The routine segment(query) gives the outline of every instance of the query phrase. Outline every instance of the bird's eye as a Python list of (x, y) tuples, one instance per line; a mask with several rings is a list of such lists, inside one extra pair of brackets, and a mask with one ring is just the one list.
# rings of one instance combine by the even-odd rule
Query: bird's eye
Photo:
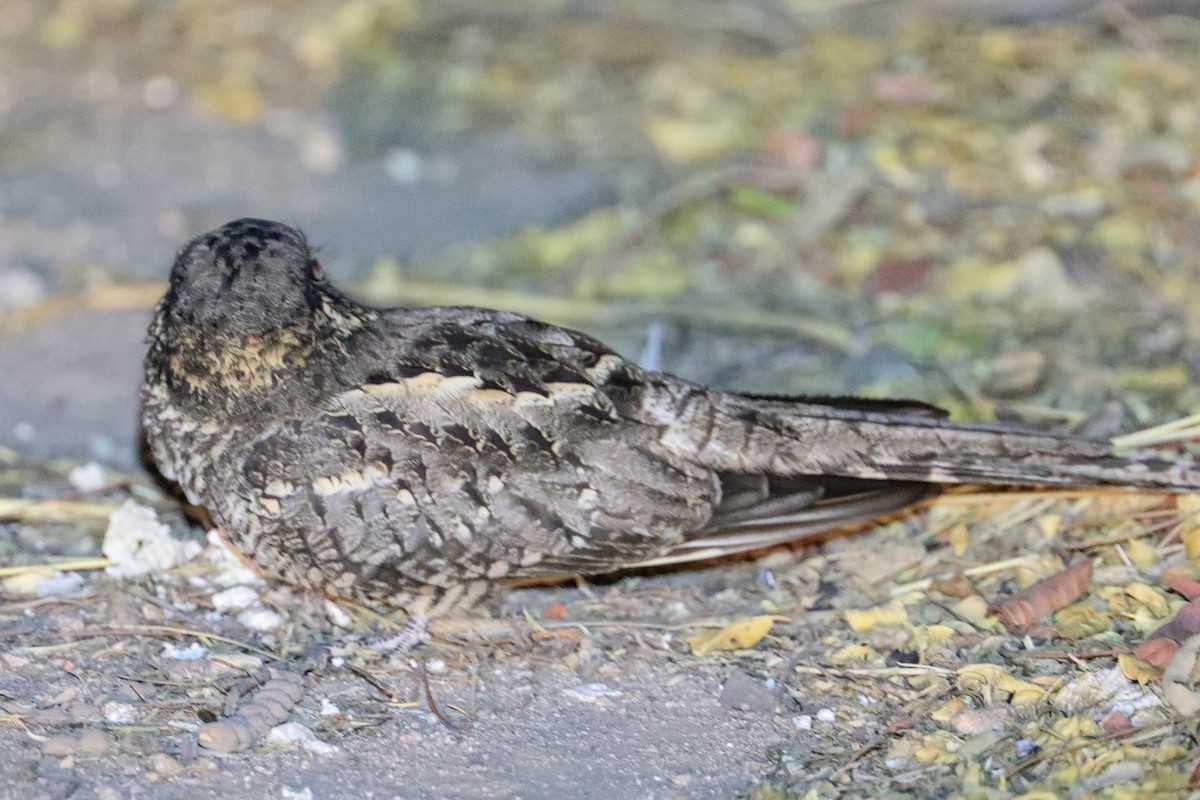
[(314, 280), (320, 281), (323, 280), (323, 273), (319, 262), (315, 259), (310, 261), (309, 267), (310, 269), (310, 274)]

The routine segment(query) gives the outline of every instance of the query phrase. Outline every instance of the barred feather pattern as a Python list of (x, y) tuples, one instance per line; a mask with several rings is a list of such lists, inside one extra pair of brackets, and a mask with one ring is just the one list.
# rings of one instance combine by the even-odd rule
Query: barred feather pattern
[(964, 482), (1036, 486), (1105, 485), (1187, 491), (1200, 487), (1200, 474), (1191, 463), (1113, 457), (1105, 443), (1001, 427), (954, 424), (930, 406), (902, 401), (764, 398), (718, 392), (671, 375), (643, 370), (584, 334), (502, 311), (465, 307), (375, 309), (355, 303), (330, 286), (300, 231), (264, 220), (240, 220), (197, 238), (181, 251), (149, 332), (141, 417), (150, 451), (165, 476), (178, 481), (193, 502), (207, 506), (230, 543), (274, 579), (344, 597), (409, 606), (421, 598), (467, 597), (504, 578), (597, 573), (752, 549), (871, 518), (915, 503), (943, 483)]

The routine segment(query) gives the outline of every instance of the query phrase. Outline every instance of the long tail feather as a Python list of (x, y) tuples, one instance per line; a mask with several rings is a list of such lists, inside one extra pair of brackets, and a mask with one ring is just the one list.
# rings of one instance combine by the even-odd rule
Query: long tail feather
[[(675, 412), (659, 442), (676, 454), (720, 471), (787, 475), (826, 475), (939, 483), (984, 483), (1029, 486), (1110, 486), (1185, 491), (1200, 491), (1200, 467), (1190, 457), (1173, 463), (1150, 455), (1114, 456), (1109, 442), (989, 425), (955, 423), (928, 415), (840, 407), (832, 403), (764, 399), (696, 391), (674, 396)], [(669, 399), (661, 396), (652, 399), (661, 403)]]

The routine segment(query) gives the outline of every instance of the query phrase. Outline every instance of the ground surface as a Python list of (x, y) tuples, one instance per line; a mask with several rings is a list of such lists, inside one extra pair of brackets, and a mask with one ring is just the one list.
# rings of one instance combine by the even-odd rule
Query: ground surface
[[(977, 4), (975, 19), (933, 21), (906, 5), (709, 2), (682, 19), (674, 3), (619, 4), (402, 2), (6, 3), (0, 83), (0, 570), (0, 791), (23, 797), (683, 798), (845, 796), (1183, 795), (1196, 761), (1194, 718), (1164, 693), (1160, 667), (1132, 655), (1181, 609), (1200, 560), (1191, 499), (1085, 495), (951, 497), (910, 516), (829, 543), (711, 568), (515, 591), (483, 610), (498, 625), (443, 633), (413, 660), (381, 658), (315, 600), (256, 585), (256, 602), (280, 623), (261, 630), (220, 599), (219, 570), (203, 557), (135, 579), (78, 568), (80, 578), (42, 584), (30, 565), (95, 557), (111, 511), (130, 497), (155, 509), (177, 538), (204, 536), (138, 466), (134, 420), (142, 334), (173, 249), (199, 230), (246, 213), (304, 224), (334, 276), (376, 302), (476, 303), (511, 308), (589, 330), (633, 356), (696, 379), (758, 392), (907, 395), (944, 404), (962, 418), (1008, 418), (1105, 437), (1197, 411), (1200, 362), (1200, 28), (1191, 16), (1135, 16), (1118, 5), (1048, 20), (1017, 4)], [(303, 675), (304, 695), (289, 715), (336, 752), (267, 742), (228, 756), (197, 748), (199, 725), (234, 713), (272, 669)], [(1093, 572), (1054, 615), (1012, 631), (986, 610), (1081, 555)], [(738, 649), (708, 651), (688, 638), (762, 615), (778, 619)]]

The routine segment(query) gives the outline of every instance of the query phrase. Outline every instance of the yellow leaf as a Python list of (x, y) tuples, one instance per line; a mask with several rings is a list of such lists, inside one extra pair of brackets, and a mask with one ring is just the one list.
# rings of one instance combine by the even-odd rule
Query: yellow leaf
[(898, 601), (892, 601), (886, 605), (860, 610), (848, 610), (844, 612), (844, 618), (852, 630), (858, 633), (862, 633), (870, 631), (877, 627), (895, 627), (905, 624), (908, 620), (906, 608)]
[(1184, 531), (1180, 536), (1185, 548), (1188, 558), (1193, 559), (1200, 558), (1200, 527), (1195, 527)]
[(1100, 733), (1096, 723), (1089, 717), (1073, 716), (1060, 719), (1053, 723), (1052, 728), (1054, 735), (1059, 741), (1075, 739), (1081, 737), (1095, 737)]
[(833, 654), (830, 658), (831, 663), (835, 665), (842, 665), (850, 661), (869, 661), (875, 659), (878, 655), (877, 651), (869, 645), (864, 643), (845, 646)]
[(1111, 626), (1111, 616), (1105, 612), (1094, 609), (1082, 603), (1075, 603), (1057, 612), (1054, 617), (1056, 633), (1066, 639), (1077, 640), (1109, 630)]
[(960, 689), (976, 694), (982, 698), (985, 704), (991, 704), (993, 692), (1007, 694), (1013, 705), (1024, 708), (1034, 705), (1045, 695), (1046, 690), (1039, 686), (1011, 675), (1002, 666), (993, 664), (975, 664), (962, 667), (956, 672)]
[(989, 615), (987, 601), (979, 595), (970, 595), (952, 606), (953, 612), (959, 617), (984, 630), (998, 630), (1002, 627), (999, 621)]
[(1181, 513), (1186, 516), (1195, 515), (1200, 513), (1200, 493), (1187, 494), (1176, 496), (1176, 506)]
[(966, 524), (958, 524), (949, 532), (949, 541), (953, 551), (956, 556), (963, 556), (967, 550), (968, 542), (968, 530)]
[(1167, 616), (1170, 611), (1167, 601), (1157, 590), (1143, 583), (1135, 582), (1124, 587), (1125, 593), (1130, 597), (1142, 605), (1155, 616), (1161, 618)]
[(931, 624), (917, 630), (923, 630), (926, 640), (930, 644), (946, 644), (956, 633), (955, 629), (947, 625)]
[(1043, 515), (1037, 519), (1037, 524), (1044, 538), (1049, 541), (1057, 540), (1061, 534), (1063, 519), (1061, 515)]
[(647, 124), (647, 134), (655, 149), (666, 159), (679, 162), (688, 162), (707, 159), (715, 156), (736, 144), (740, 131), (735, 120), (726, 115), (717, 115), (706, 119), (663, 116), (652, 117)]
[(729, 651), (749, 648), (761, 641), (767, 635), (774, 621), (787, 621), (786, 618), (767, 615), (763, 615), (739, 620), (715, 632), (703, 632), (687, 638), (687, 642), (691, 645), (694, 655), (704, 656), (716, 651)]
[(1143, 686), (1158, 679), (1161, 675), (1161, 671), (1147, 662), (1131, 654), (1120, 654), (1117, 658), (1119, 667), (1126, 678), (1136, 682)]
[(933, 721), (940, 723), (947, 723), (961, 711), (965, 708), (965, 702), (960, 698), (952, 698), (944, 703), (939, 708), (932, 712), (930, 716)]
[(1146, 570), (1153, 566), (1158, 560), (1158, 556), (1154, 547), (1143, 540), (1135, 539), (1126, 543), (1123, 547), (1125, 553), (1133, 564), (1142, 570)]

